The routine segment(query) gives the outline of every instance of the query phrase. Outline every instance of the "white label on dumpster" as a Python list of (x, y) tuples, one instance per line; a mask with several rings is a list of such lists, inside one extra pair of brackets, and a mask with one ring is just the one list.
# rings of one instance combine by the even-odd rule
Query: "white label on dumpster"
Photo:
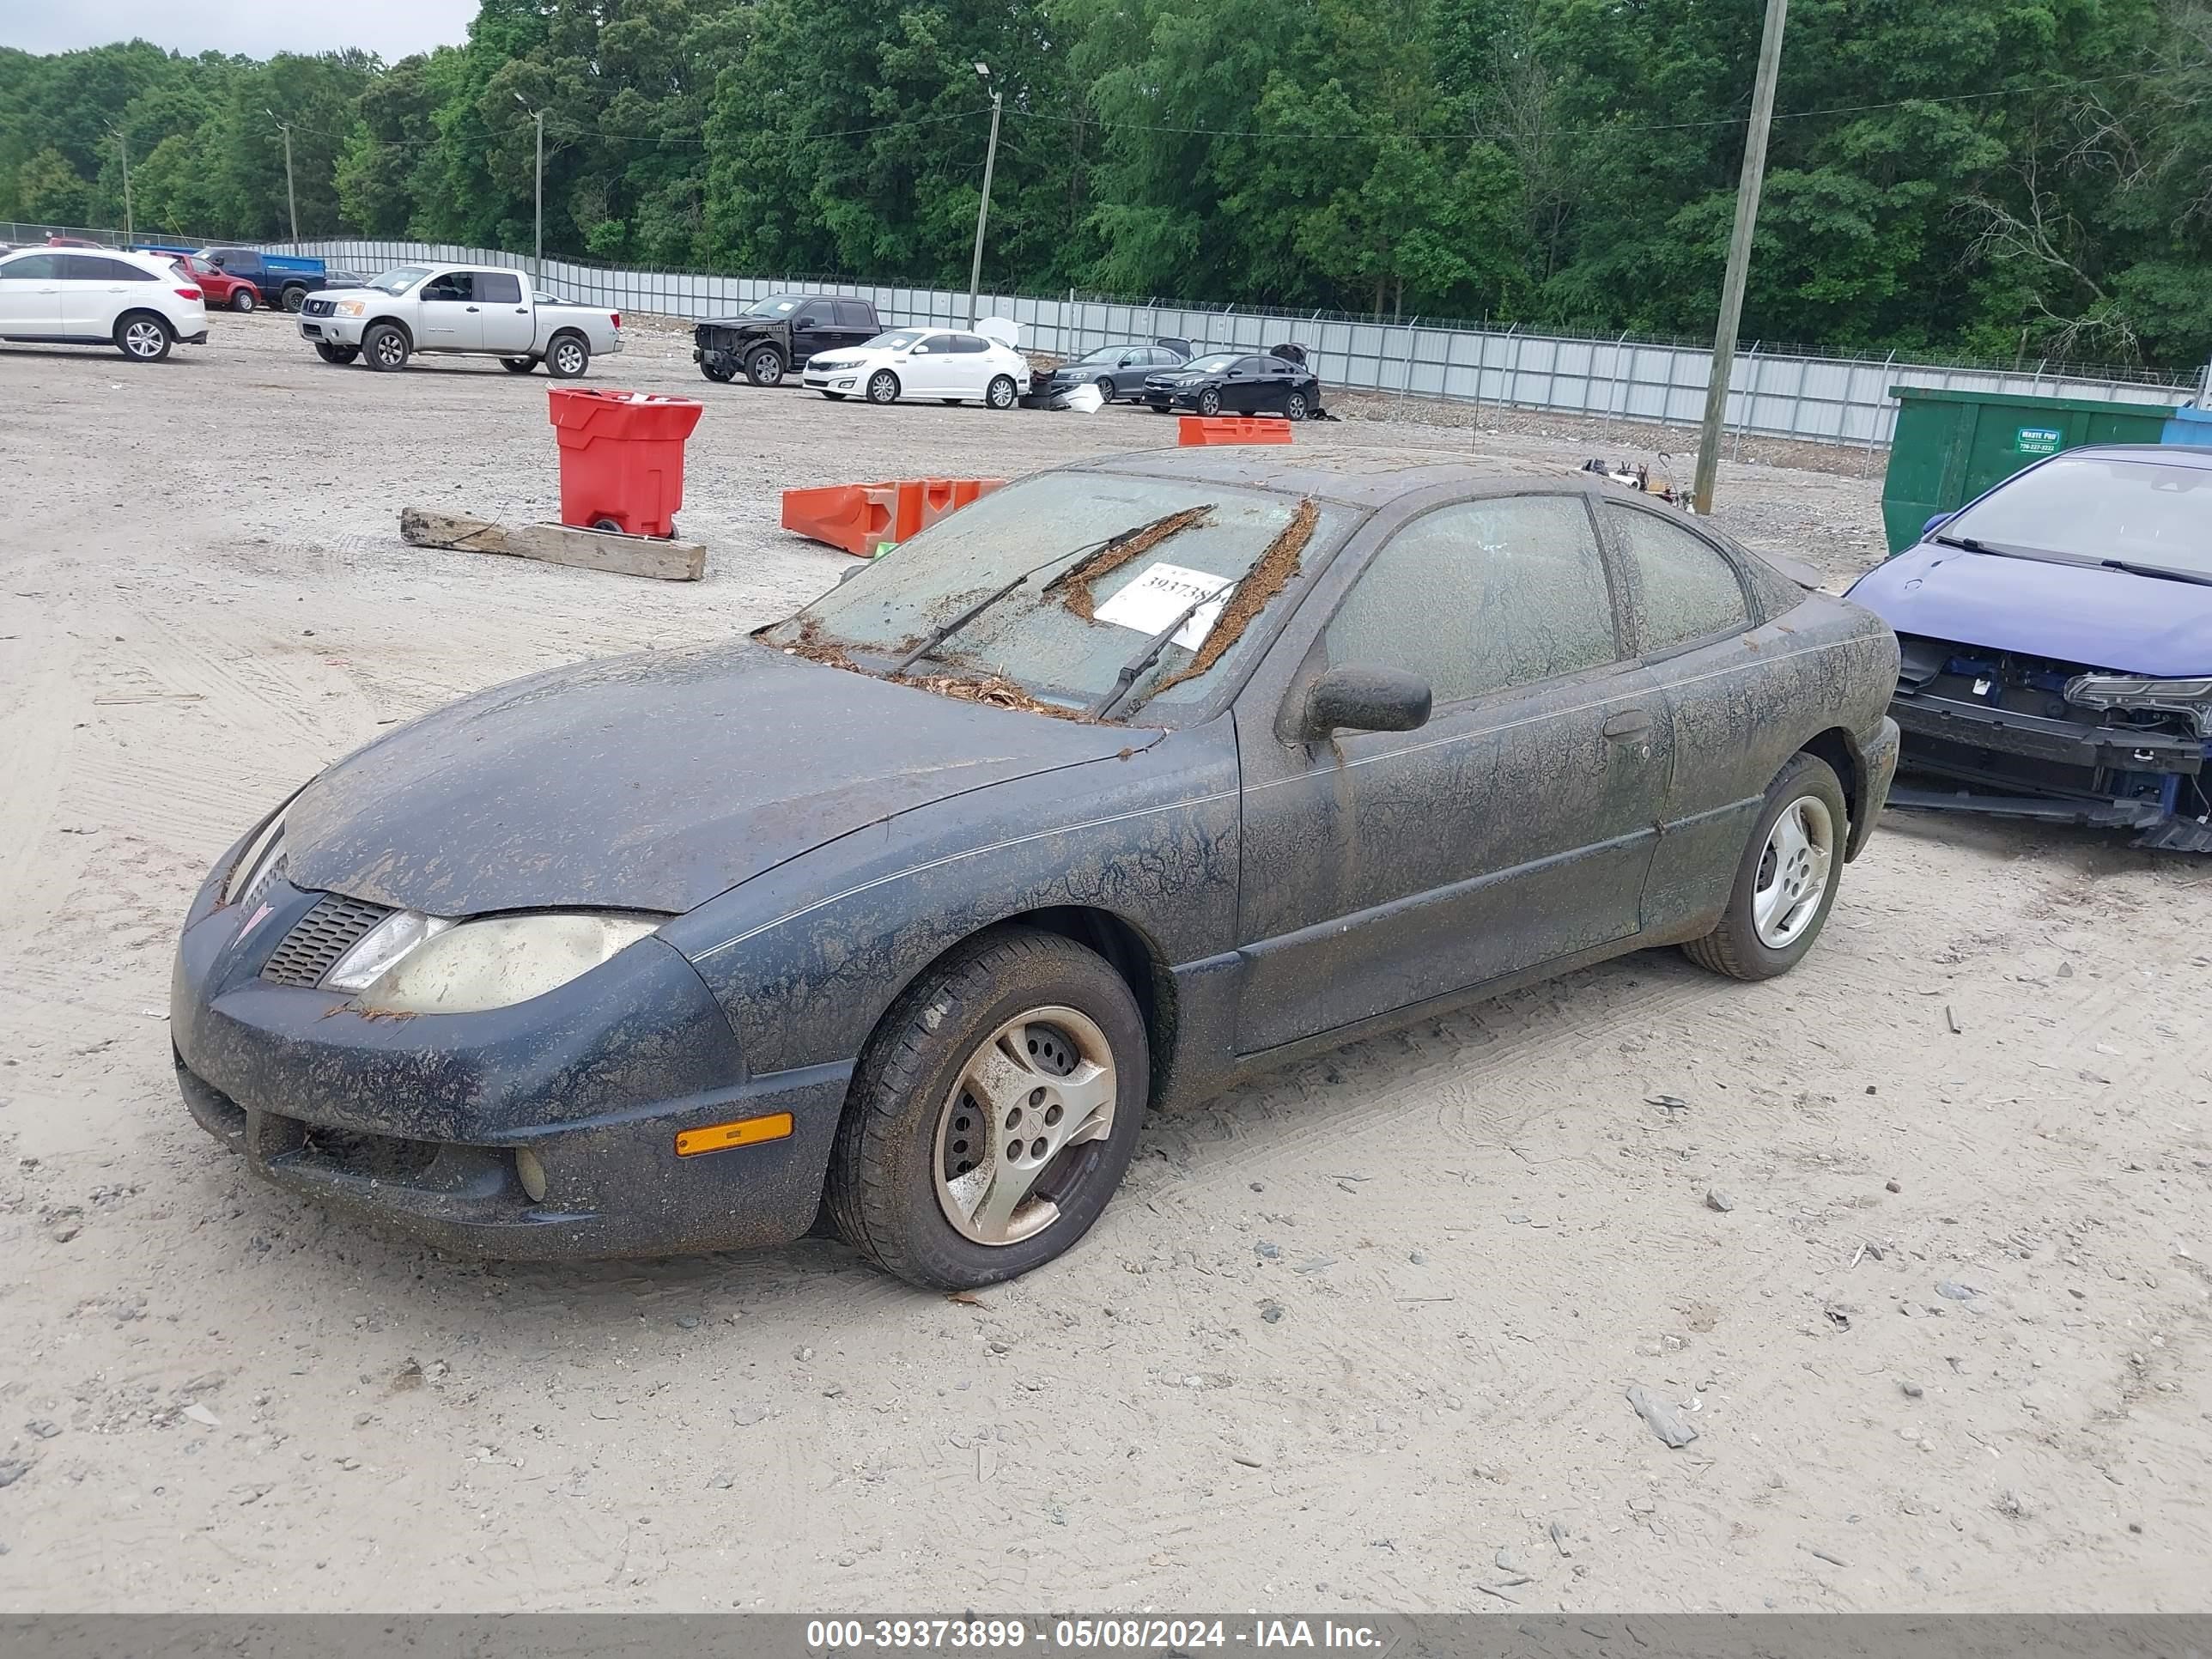
[(1149, 635), (1158, 634), (1195, 600), (1206, 599), (1173, 637), (1173, 643), (1195, 652), (1220, 612), (1223, 602), (1236, 580), (1166, 562), (1152, 565), (1095, 610), (1095, 617)]

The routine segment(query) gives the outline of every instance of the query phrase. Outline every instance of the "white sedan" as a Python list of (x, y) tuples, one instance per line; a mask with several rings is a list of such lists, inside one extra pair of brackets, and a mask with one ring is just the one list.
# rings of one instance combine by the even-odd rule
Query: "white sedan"
[(802, 383), (834, 400), (858, 395), (872, 403), (888, 404), (903, 398), (937, 398), (947, 404), (977, 401), (996, 410), (1012, 409), (1029, 386), (1030, 368), (1007, 339), (993, 333), (935, 329), (899, 329), (878, 335), (858, 347), (838, 349), (807, 360)]
[(0, 340), (111, 346), (134, 361), (153, 362), (167, 358), (174, 343), (205, 343), (209, 330), (202, 289), (173, 266), (170, 257), (106, 249), (30, 248), (0, 258)]

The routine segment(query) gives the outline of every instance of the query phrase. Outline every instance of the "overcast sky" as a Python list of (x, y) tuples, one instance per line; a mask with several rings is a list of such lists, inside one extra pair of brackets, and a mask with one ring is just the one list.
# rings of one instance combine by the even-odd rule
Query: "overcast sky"
[(140, 38), (190, 55), (210, 50), (264, 58), (280, 51), (310, 53), (353, 46), (374, 52), (388, 62), (444, 44), (459, 44), (476, 10), (476, 0), (359, 0), (349, 5), (285, 3), (283, 0), (250, 0), (245, 4), (179, 4), (168, 0), (0, 0), (0, 44), (43, 54)]

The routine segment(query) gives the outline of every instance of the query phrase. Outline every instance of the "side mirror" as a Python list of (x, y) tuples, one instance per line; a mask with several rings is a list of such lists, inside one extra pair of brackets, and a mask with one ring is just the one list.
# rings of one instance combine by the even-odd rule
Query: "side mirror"
[(1948, 513), (1940, 513), (1930, 517), (1924, 524), (1920, 533), (1920, 538), (1925, 540), (1954, 514)]
[(1328, 669), (1308, 688), (1298, 734), (1308, 742), (1326, 741), (1338, 729), (1375, 732), (1407, 732), (1421, 727), (1431, 719), (1432, 689), (1423, 678), (1392, 668), (1347, 665)]

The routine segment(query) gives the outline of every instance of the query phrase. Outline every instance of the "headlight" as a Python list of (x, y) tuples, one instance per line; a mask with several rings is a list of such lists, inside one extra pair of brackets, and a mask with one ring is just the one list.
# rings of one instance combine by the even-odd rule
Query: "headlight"
[(366, 301), (356, 300), (343, 300), (334, 302), (334, 315), (352, 318), (358, 318), (365, 313)]
[(228, 907), (258, 891), (282, 863), (285, 810), (279, 810), (253, 839), (234, 865), (222, 890), (222, 903)]
[(360, 1005), (369, 1012), (460, 1013), (509, 1006), (545, 994), (611, 958), (623, 948), (658, 929), (661, 918), (587, 913), (541, 914), (458, 921), (402, 911), (381, 922), (347, 952), (321, 981), (325, 988), (357, 993)]
[(2190, 718), (2198, 736), (2212, 736), (2212, 678), (2160, 679), (2130, 676), (2083, 675), (2069, 681), (2063, 692), (2067, 701), (2081, 707), (2100, 710), (2138, 710), (2174, 713)]

